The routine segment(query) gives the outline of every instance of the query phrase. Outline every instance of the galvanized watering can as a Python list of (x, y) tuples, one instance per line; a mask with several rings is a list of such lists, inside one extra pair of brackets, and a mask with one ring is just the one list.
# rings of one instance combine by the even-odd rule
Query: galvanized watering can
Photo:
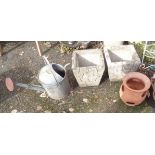
[(66, 67), (70, 64), (67, 64), (63, 67), (62, 65), (53, 63), (46, 64), (44, 67), (43, 66), (39, 72), (38, 77), (37, 76), (38, 81), (41, 85), (26, 84), (20, 83), (14, 83), (10, 78), (6, 78), (5, 82), (7, 87), (9, 91), (13, 91), (14, 89), (14, 85), (28, 89), (44, 92), (46, 91), (49, 97), (53, 99), (57, 100), (61, 99), (65, 97), (69, 94), (70, 90), (70, 86), (66, 70)]

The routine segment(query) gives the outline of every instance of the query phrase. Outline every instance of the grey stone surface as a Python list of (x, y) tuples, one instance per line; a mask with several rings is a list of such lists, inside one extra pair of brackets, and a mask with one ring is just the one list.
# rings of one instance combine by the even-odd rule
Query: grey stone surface
[(80, 87), (93, 86), (97, 86), (99, 85), (103, 74), (105, 70), (105, 66), (103, 54), (102, 50), (98, 49), (91, 49), (87, 50), (77, 50), (73, 52), (72, 59), (72, 67), (73, 73)]
[(130, 72), (135, 71), (137, 70), (141, 62), (139, 57), (133, 45), (116, 45), (118, 46), (104, 47), (104, 51), (105, 57), (107, 64), (108, 68), (108, 72), (110, 81), (120, 81), (126, 74)]

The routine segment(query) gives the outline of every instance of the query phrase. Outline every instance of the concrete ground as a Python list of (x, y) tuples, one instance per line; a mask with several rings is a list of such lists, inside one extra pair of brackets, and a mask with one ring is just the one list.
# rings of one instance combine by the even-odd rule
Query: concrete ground
[[(36, 113), (40, 112), (51, 113), (68, 113), (72, 112), (79, 113), (83, 113), (87, 112), (96, 113), (104, 112), (108, 113), (112, 112), (117, 113), (122, 112), (126, 113), (135, 112), (153, 112), (152, 107), (147, 104), (147, 102), (135, 107), (131, 107), (127, 106), (120, 100), (119, 95), (120, 82), (110, 83), (110, 82), (106, 73), (98, 87), (79, 88), (74, 77), (70, 66), (68, 72), (71, 88), (72, 89), (70, 95), (64, 99), (59, 101), (44, 97), (40, 97), (40, 93), (35, 91), (18, 88), (13, 92), (9, 92), (4, 85), (4, 81), (5, 77), (11, 77), (14, 81), (19, 82), (30, 84), (38, 84), (37, 77), (39, 69), (45, 65), (41, 57), (39, 57), (35, 44), (35, 42), (8, 42), (4, 48), (5, 53), (0, 59), (0, 113), (19, 112)], [(58, 63), (64, 65), (67, 63), (71, 63), (71, 54), (63, 54), (59, 52), (59, 51), (45, 45), (44, 45), (42, 50), (46, 51), (45, 55), (47, 55), (50, 62)]]

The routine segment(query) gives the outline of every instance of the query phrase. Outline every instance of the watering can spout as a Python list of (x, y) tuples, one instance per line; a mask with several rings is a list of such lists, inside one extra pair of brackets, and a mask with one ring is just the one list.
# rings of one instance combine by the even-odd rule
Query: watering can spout
[(38, 85), (30, 84), (19, 83), (13, 82), (11, 78), (7, 77), (5, 80), (5, 84), (7, 88), (9, 91), (13, 91), (15, 88), (15, 86), (21, 87), (27, 89), (38, 91), (43, 92), (45, 92), (45, 90), (42, 86)]

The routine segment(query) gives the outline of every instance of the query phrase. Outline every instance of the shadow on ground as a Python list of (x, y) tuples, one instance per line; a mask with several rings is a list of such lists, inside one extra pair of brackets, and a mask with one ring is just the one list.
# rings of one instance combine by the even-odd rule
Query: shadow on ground
[[(6, 42), (2, 41), (0, 43), (2, 45), (3, 55), (8, 54), (10, 52), (15, 50), (19, 47), (26, 43), (27, 42), (22, 41), (24, 42), (19, 42), (15, 41), (17, 42), (5, 41)], [(7, 44), (14, 44), (10, 47), (8, 47)], [(2, 58), (4, 58), (3, 56)]]

